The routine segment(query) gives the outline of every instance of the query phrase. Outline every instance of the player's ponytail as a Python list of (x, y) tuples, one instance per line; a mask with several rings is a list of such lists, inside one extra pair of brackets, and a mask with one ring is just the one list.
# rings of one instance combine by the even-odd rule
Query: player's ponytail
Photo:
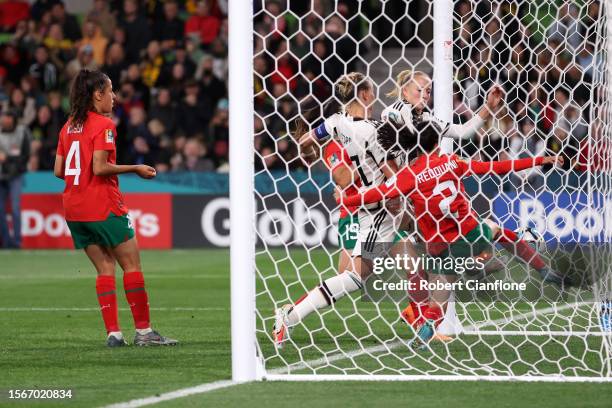
[(430, 153), (438, 144), (441, 136), (442, 130), (438, 123), (431, 121), (424, 121), (416, 125), (416, 128), (411, 128), (404, 126), (398, 127), (391, 122), (387, 121), (377, 130), (377, 142), (381, 148), (396, 157), (404, 154), (408, 162), (423, 153)]
[(70, 120), (72, 126), (82, 126), (86, 120), (88, 112), (94, 110), (93, 97), (95, 91), (103, 91), (109, 79), (107, 75), (98, 70), (94, 70), (82, 69), (74, 79), (71, 86), (70, 95)]
[[(341, 107), (334, 98), (331, 98), (322, 105), (318, 102), (314, 102), (311, 100), (301, 104), (299, 111), (299, 116), (293, 121), (291, 134), (295, 142), (297, 143), (300, 137), (320, 123), (323, 119), (341, 111)], [(321, 156), (321, 148), (314, 146), (302, 156), (310, 163), (315, 162)]]
[(363, 74), (356, 72), (351, 72), (341, 77), (337, 82), (334, 90), (335, 96), (344, 108), (356, 100), (360, 92), (374, 88), (372, 84)]
[(393, 90), (392, 90), (385, 95), (388, 97), (395, 98), (399, 98), (402, 93), (402, 89), (416, 77), (424, 76), (428, 76), (428, 74), (422, 71), (403, 70), (397, 74), (395, 82), (395, 86)]

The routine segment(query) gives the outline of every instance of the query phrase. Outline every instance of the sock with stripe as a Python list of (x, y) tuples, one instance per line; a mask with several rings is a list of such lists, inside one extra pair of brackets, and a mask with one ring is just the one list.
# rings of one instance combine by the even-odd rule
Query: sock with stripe
[(129, 305), (134, 319), (135, 326), (137, 331), (140, 330), (148, 331), (150, 328), (150, 318), (148, 298), (144, 283), (144, 278), (142, 272), (138, 271), (134, 272), (125, 273), (123, 279), (126, 296)]
[(539, 271), (547, 267), (546, 263), (528, 242), (519, 239), (517, 235), (514, 231), (507, 229), (503, 229), (499, 238), (499, 243), (509, 252), (517, 256), (526, 262), (535, 269)]
[(293, 305), (297, 305), (303, 301), (308, 295), (308, 293), (305, 293), (293, 303), (295, 304)]
[(96, 279), (96, 290), (102, 316), (105, 326), (107, 334), (114, 332), (120, 332), (118, 321), (118, 311), (116, 293), (115, 276), (99, 275)]
[(341, 298), (350, 293), (359, 290), (362, 286), (360, 277), (352, 271), (346, 270), (345, 272), (327, 279), (316, 288), (307, 294), (305, 298), (299, 300), (288, 316), (288, 325), (292, 326), (297, 324), (314, 311), (330, 306)]

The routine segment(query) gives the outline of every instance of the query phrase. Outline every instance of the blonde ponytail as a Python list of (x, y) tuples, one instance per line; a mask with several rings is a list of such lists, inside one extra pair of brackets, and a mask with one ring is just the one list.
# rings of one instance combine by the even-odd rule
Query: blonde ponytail
[(353, 102), (361, 91), (373, 88), (372, 87), (372, 83), (363, 74), (356, 72), (351, 72), (341, 77), (337, 82), (335, 86), (335, 95), (340, 102), (344, 107)]
[(403, 70), (397, 74), (395, 82), (395, 88), (386, 94), (387, 97), (394, 98), (400, 98), (402, 93), (402, 89), (415, 78), (421, 76), (428, 76), (428, 74), (422, 71)]

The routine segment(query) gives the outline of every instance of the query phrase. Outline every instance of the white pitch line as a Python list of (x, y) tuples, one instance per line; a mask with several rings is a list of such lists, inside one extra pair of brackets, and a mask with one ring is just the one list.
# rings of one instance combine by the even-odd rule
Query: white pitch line
[[(396, 341), (383, 345), (373, 346), (348, 352), (335, 354), (333, 355), (307, 361), (295, 363), (284, 367), (268, 370), (266, 372), (273, 375), (288, 374), (295, 370), (295, 371), (307, 368), (314, 368), (329, 364), (340, 360), (356, 358), (362, 355), (389, 351), (406, 344), (400, 341)], [(555, 311), (560, 311), (577, 307), (588, 302), (577, 302), (556, 307), (554, 306), (536, 310), (531, 312), (520, 314), (513, 318), (513, 321), (526, 319)], [(470, 332), (476, 332), (481, 327), (485, 327), (502, 323), (508, 322), (508, 318), (501, 318), (496, 320), (484, 322), (466, 327), (464, 330)]]
[(508, 336), (551, 336), (555, 337), (588, 336), (601, 337), (612, 336), (612, 333), (597, 331), (551, 331), (547, 332), (535, 331), (509, 330), (496, 331), (494, 330), (486, 330), (484, 331), (466, 331), (462, 333), (468, 335), (491, 336), (501, 336), (499, 335)]
[[(166, 393), (157, 396), (131, 400), (126, 402), (109, 405), (102, 408), (135, 408), (184, 397), (203, 393), (240, 384), (229, 380), (203, 384)], [(398, 341), (383, 345), (375, 346), (364, 349), (334, 355), (301, 363), (296, 363), (289, 366), (267, 371), (270, 376), (269, 380), (288, 380), (287, 376), (282, 376), (293, 369), (297, 370), (309, 367), (313, 368), (336, 361), (356, 357), (368, 353), (373, 353), (386, 351), (398, 347), (404, 343)], [(558, 307), (551, 307), (517, 315), (513, 320), (521, 320), (541, 314), (569, 309), (583, 304), (587, 302), (579, 302)], [(507, 322), (507, 318), (492, 321), (485, 324), (468, 326), (465, 330), (475, 330), (480, 326), (484, 327), (490, 325), (500, 323)], [(296, 380), (301, 376), (295, 375)], [(310, 376), (304, 376), (304, 378), (310, 378)], [(367, 376), (370, 380), (372, 376)]]
[(204, 393), (240, 384), (230, 380), (224, 380), (204, 384), (169, 392), (156, 396), (130, 400), (131, 401), (117, 403), (106, 406), (102, 408), (135, 408), (154, 404), (165, 401), (181, 398), (192, 395)]
[(317, 374), (316, 376), (308, 374), (294, 374), (292, 375), (271, 375), (265, 379), (272, 381), (309, 381), (313, 382), (330, 381), (449, 381), (453, 382), (462, 381), (466, 381), (473, 382), (477, 381), (500, 382), (516, 381), (525, 382), (569, 382), (612, 383), (612, 378), (607, 377), (561, 376), (531, 376), (531, 375), (511, 377), (475, 375), (471, 376), (457, 375), (408, 375), (402, 374), (392, 375), (370, 374), (353, 374), (349, 376), (341, 374)]

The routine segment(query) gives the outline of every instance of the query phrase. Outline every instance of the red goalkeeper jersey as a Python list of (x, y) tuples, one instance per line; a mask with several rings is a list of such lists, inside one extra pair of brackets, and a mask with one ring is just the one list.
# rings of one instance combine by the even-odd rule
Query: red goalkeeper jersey
[[(325, 163), (332, 173), (337, 168), (341, 165), (346, 165), (349, 169), (353, 170), (353, 164), (348, 154), (341, 144), (335, 140), (331, 140), (325, 147), (323, 153)], [(356, 212), (358, 207), (356, 206), (350, 206), (340, 205), (340, 218), (346, 217), (349, 213), (352, 214)], [(356, 179), (354, 183), (345, 189), (345, 194), (350, 195), (358, 193), (358, 188), (361, 184), (360, 180)]]
[(542, 164), (543, 157), (493, 162), (464, 161), (455, 155), (446, 155), (435, 152), (428, 155), (421, 155), (412, 165), (404, 168), (384, 184), (369, 189), (361, 193), (344, 198), (345, 205), (355, 205), (372, 203), (387, 198), (393, 198), (403, 194), (408, 196), (413, 201), (414, 211), (418, 226), (425, 242), (454, 242), (459, 236), (464, 236), (478, 225), (478, 216), (472, 209), (461, 178), (476, 174), (503, 174), (513, 171), (518, 171)]
[(66, 221), (83, 221), (88, 222), (105, 220), (111, 212), (117, 215), (123, 215), (128, 212), (119, 189), (117, 176), (96, 176), (93, 172), (93, 152), (99, 150), (105, 150), (109, 152), (108, 163), (116, 164), (116, 150), (115, 145), (116, 129), (112, 119), (90, 111), (83, 127), (75, 127), (70, 124), (70, 120), (65, 124), (60, 133), (57, 151), (57, 155), (64, 157), (64, 172), (65, 188), (63, 194), (63, 202)]

